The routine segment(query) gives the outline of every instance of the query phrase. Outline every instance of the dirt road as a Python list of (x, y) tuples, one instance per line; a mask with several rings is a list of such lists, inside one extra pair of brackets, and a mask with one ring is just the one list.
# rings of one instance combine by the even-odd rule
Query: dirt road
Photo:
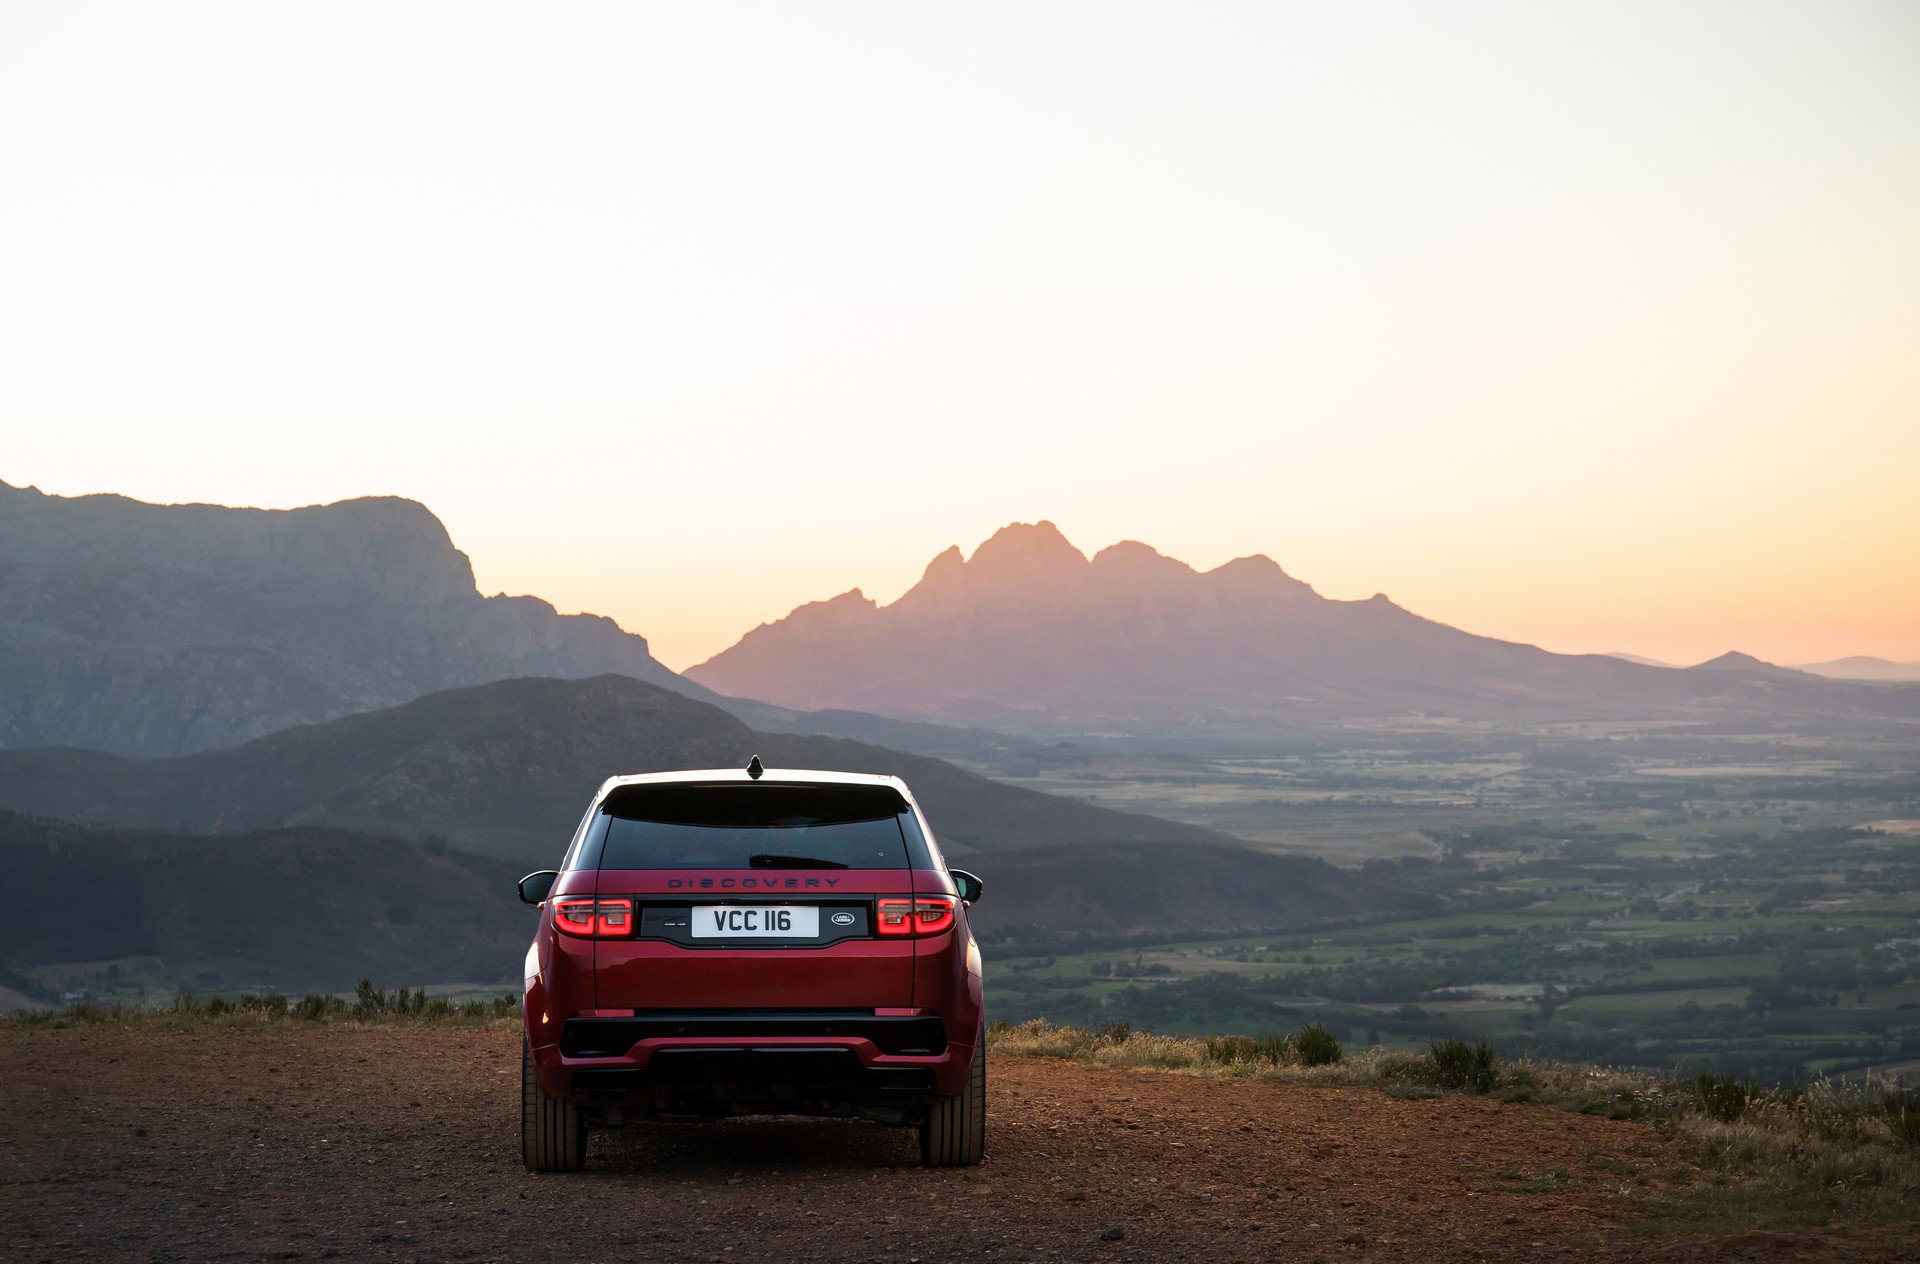
[(1047, 1059), (1001, 1058), (990, 1067), (989, 1161), (969, 1171), (923, 1171), (910, 1133), (843, 1121), (753, 1120), (595, 1135), (584, 1175), (529, 1177), (517, 1158), (517, 1029), (282, 1025), (255, 1028), (0, 1030), (9, 1109), (0, 1118), (0, 1254), (19, 1260), (285, 1259), (659, 1261), (1254, 1260), (1642, 1259), (1702, 1246), (1625, 1234), (1617, 1227), (1644, 1214), (1644, 1200), (1619, 1191), (1683, 1178), (1684, 1154), (1646, 1127), (1462, 1097), (1403, 1102), (1376, 1092), (1109, 1072)]

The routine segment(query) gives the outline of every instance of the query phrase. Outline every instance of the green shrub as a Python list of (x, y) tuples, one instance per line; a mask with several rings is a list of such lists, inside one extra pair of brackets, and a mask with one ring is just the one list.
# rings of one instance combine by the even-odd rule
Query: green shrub
[[(391, 993), (373, 986), (371, 980), (363, 978), (357, 982), (352, 1010), (355, 1017), (364, 1018), (385, 1015), (421, 1015), (429, 1013), (428, 1000), (424, 987), (415, 989), (399, 988)], [(430, 1011), (435, 1016), (444, 1016), (451, 1013), (451, 1006), (443, 1006)]]
[(1316, 1022), (1307, 1026), (1293, 1036), (1290, 1041), (1293, 1054), (1301, 1064), (1308, 1066), (1330, 1065), (1341, 1062), (1344, 1055), (1340, 1042), (1321, 1024)]
[(309, 993), (291, 1002), (285, 994), (243, 994), (231, 998), (218, 995), (202, 1000), (191, 992), (181, 992), (165, 1003), (154, 1007), (105, 1006), (90, 1001), (58, 1009), (24, 1010), (0, 1017), (0, 1023), (65, 1026), (82, 1023), (115, 1022), (164, 1018), (171, 1023), (207, 1020), (228, 1021), (237, 1016), (259, 1020), (287, 1019), (315, 1023), (351, 1018), (364, 1020), (391, 1016), (433, 1023), (467, 1020), (483, 1021), (518, 1018), (522, 999), (513, 993), (458, 1002), (445, 998), (429, 999), (425, 988), (382, 990), (363, 978), (356, 987), (352, 1001), (326, 993)]
[(1124, 1044), (1132, 1035), (1131, 1022), (1123, 1021), (1102, 1022), (1098, 1030), (1098, 1037), (1103, 1042), (1111, 1044)]
[(1485, 1038), (1471, 1046), (1459, 1038), (1431, 1039), (1424, 1070), (1434, 1083), (1441, 1087), (1484, 1093), (1491, 1091), (1498, 1078), (1498, 1060), (1493, 1046)]
[(299, 1019), (314, 1021), (323, 1021), (330, 1017), (343, 1016), (347, 1011), (346, 1002), (337, 996), (326, 994), (308, 993), (292, 1009), (293, 1015)]
[(1701, 1111), (1713, 1118), (1725, 1122), (1732, 1122), (1740, 1117), (1756, 1094), (1756, 1085), (1735, 1075), (1699, 1072), (1688, 1087), (1690, 1094)]

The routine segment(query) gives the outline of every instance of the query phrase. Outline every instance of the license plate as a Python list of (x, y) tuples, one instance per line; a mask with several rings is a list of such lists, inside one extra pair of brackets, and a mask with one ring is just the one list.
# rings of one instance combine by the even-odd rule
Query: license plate
[(722, 906), (693, 906), (690, 931), (694, 939), (812, 939), (818, 937), (819, 908), (799, 906), (720, 905)]

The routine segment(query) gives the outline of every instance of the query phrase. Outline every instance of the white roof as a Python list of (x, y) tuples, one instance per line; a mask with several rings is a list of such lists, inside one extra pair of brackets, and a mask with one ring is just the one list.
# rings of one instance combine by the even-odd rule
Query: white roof
[[(889, 786), (897, 790), (911, 802), (912, 797), (904, 781), (896, 776), (819, 770), (766, 768), (758, 783), (836, 784)], [(636, 785), (682, 783), (753, 782), (744, 768), (681, 770), (610, 777), (603, 783), (596, 797), (596, 802), (615, 788)]]

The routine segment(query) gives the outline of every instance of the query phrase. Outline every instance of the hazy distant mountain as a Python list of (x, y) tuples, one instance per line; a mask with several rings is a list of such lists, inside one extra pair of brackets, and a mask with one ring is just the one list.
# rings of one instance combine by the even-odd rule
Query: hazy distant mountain
[(1023, 753), (1022, 743), (1000, 735), (843, 711), (815, 715), (745, 699), (722, 699), (653, 660), (644, 639), (597, 615), (561, 615), (537, 597), (480, 596), (467, 558), (424, 505), (396, 498), (366, 498), (286, 511), (202, 505), (154, 505), (110, 495), (63, 498), (0, 483), (0, 748), (69, 745), (133, 755), (166, 755), (223, 747), (290, 726), (390, 705), (448, 688), (523, 676), (583, 677), (611, 672), (649, 681), (722, 706), (759, 728), (779, 732), (827, 733), (937, 754), (991, 760)]
[(133, 754), (168, 754), (222, 746), (289, 726), (387, 705), (450, 687), (526, 675), (582, 677), (611, 671), (668, 685), (680, 682), (648, 653), (646, 641), (599, 616), (564, 616), (536, 597), (480, 596), (467, 557), (455, 548), (441, 523), (418, 502), (373, 497), (286, 511), (199, 505), (156, 506), (109, 494), (66, 498), (0, 484), (0, 747), (66, 744)]
[(1799, 665), (1795, 670), (1834, 679), (1889, 682), (1920, 682), (1920, 662), (1899, 662), (1868, 656), (1850, 656), (1825, 662)]
[(1683, 670), (1696, 672), (1762, 674), (1777, 679), (1804, 679), (1808, 674), (1795, 669), (1779, 666), (1740, 651), (1728, 651), (1720, 655), (1689, 667)]
[(1627, 662), (1649, 667), (1672, 667), (1676, 665), (1664, 661), (1623, 652), (1609, 652), (1604, 656)]
[(996, 783), (937, 760), (826, 737), (755, 733), (716, 707), (626, 677), (606, 676), (580, 681), (517, 679), (436, 694), (390, 709), (299, 727), (228, 750), (146, 761), (71, 749), (0, 751), (0, 809), (92, 827), (159, 829), (183, 834), (316, 827), (429, 841), (509, 861), (518, 872), (555, 864), (596, 786), (608, 775), (673, 768), (742, 766), (756, 752), (768, 765), (893, 773), (906, 777), (923, 803), (949, 858), (979, 870), (996, 888), (988, 922), (995, 926), (1046, 925), (1055, 932), (1145, 929), (1158, 917), (1198, 929), (1265, 926), (1405, 903), (1403, 896), (1319, 861), (1265, 854), (1212, 831)]
[(956, 547), (935, 558), (915, 588), (884, 608), (854, 590), (762, 626), (685, 675), (718, 691), (800, 708), (841, 707), (918, 719), (1025, 729), (1116, 729), (1140, 733), (1260, 733), (1410, 717), (1520, 718), (1718, 713), (1727, 711), (1920, 714), (1920, 689), (1898, 697), (1825, 682), (1737, 656), (1691, 672), (1649, 667), (1602, 655), (1569, 656), (1475, 635), (1412, 614), (1380, 595), (1364, 601), (1329, 601), (1261, 555), (1200, 572), (1135, 541), (1117, 544), (1088, 559), (1047, 522), (1006, 526), (966, 559)]

